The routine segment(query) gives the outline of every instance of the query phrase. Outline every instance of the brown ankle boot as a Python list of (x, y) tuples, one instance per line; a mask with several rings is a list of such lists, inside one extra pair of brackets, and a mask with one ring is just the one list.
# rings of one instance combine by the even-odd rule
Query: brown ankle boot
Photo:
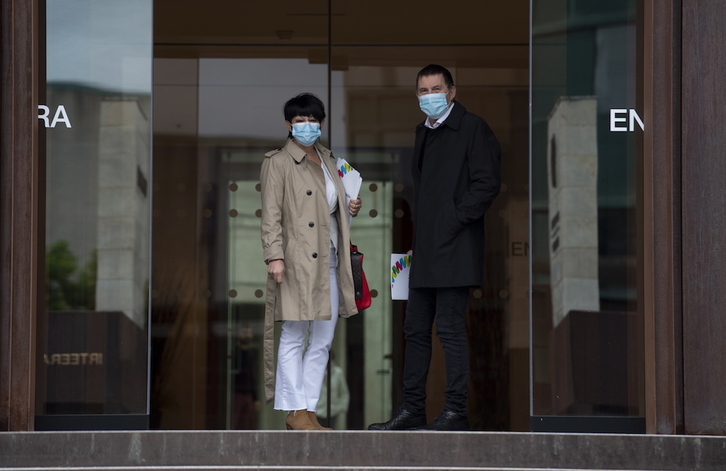
[(286, 418), (286, 426), (288, 430), (319, 430), (310, 420), (306, 409), (301, 409), (303, 410), (291, 411)]
[(332, 430), (332, 428), (324, 427), (321, 425), (317, 419), (315, 412), (309, 411), (308, 410), (308, 414), (310, 422), (316, 427), (320, 430)]

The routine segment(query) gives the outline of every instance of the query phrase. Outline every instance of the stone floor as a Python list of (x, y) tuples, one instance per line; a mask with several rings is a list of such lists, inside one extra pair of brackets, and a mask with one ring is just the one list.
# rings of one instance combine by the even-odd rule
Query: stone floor
[(377, 432), (195, 431), (150, 431), (146, 432), (42, 432), (0, 433), (0, 469), (24, 471), (45, 469), (56, 470), (268, 470), (504, 470), (508, 471), (567, 470), (726, 470), (726, 437), (646, 435), (459, 432)]

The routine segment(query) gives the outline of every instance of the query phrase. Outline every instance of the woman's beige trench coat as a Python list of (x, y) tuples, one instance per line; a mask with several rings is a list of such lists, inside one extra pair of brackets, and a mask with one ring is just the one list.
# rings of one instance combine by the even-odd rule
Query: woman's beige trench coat
[[(331, 320), (329, 263), (330, 241), (330, 216), (323, 170), (318, 164), (306, 158), (305, 152), (289, 138), (285, 147), (267, 153), (261, 169), (261, 187), (262, 211), (261, 234), (265, 263), (277, 259), (284, 259), (285, 267), (283, 282), (278, 285), (268, 273), (266, 301), (264, 345), (265, 367), (265, 390), (267, 401), (271, 401), (274, 395), (274, 322), (286, 320), (296, 321)], [(346, 318), (358, 313), (355, 302), (349, 248), (350, 243), (348, 209), (345, 192), (332, 153), (326, 147), (316, 144), (323, 163), (327, 166), (338, 190), (338, 208), (335, 214), (338, 222), (338, 261), (339, 317)]]

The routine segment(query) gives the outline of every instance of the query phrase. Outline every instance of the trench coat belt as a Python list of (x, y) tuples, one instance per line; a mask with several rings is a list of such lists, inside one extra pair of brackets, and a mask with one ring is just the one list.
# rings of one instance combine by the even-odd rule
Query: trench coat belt
[[(264, 374), (266, 403), (270, 403), (274, 399), (275, 385), (275, 377), (274, 360), (275, 356), (274, 347), (274, 327), (275, 323), (274, 316), (274, 305), (272, 309), (273, 315), (265, 315), (263, 341)], [(272, 277), (268, 276), (268, 290), (270, 289), (269, 284), (276, 283)], [(271, 307), (266, 306), (266, 313)], [(271, 302), (267, 299), (266, 303)]]

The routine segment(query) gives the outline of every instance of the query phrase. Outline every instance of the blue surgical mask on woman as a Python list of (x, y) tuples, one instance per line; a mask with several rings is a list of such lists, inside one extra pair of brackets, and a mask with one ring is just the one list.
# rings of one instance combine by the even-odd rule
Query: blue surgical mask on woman
[(307, 122), (292, 123), (292, 135), (302, 146), (311, 146), (321, 136), (320, 123), (311, 122), (307, 121)]
[(441, 117), (445, 112), (449, 105), (446, 99), (446, 93), (431, 93), (418, 96), (420, 109), (430, 118), (435, 120)]

